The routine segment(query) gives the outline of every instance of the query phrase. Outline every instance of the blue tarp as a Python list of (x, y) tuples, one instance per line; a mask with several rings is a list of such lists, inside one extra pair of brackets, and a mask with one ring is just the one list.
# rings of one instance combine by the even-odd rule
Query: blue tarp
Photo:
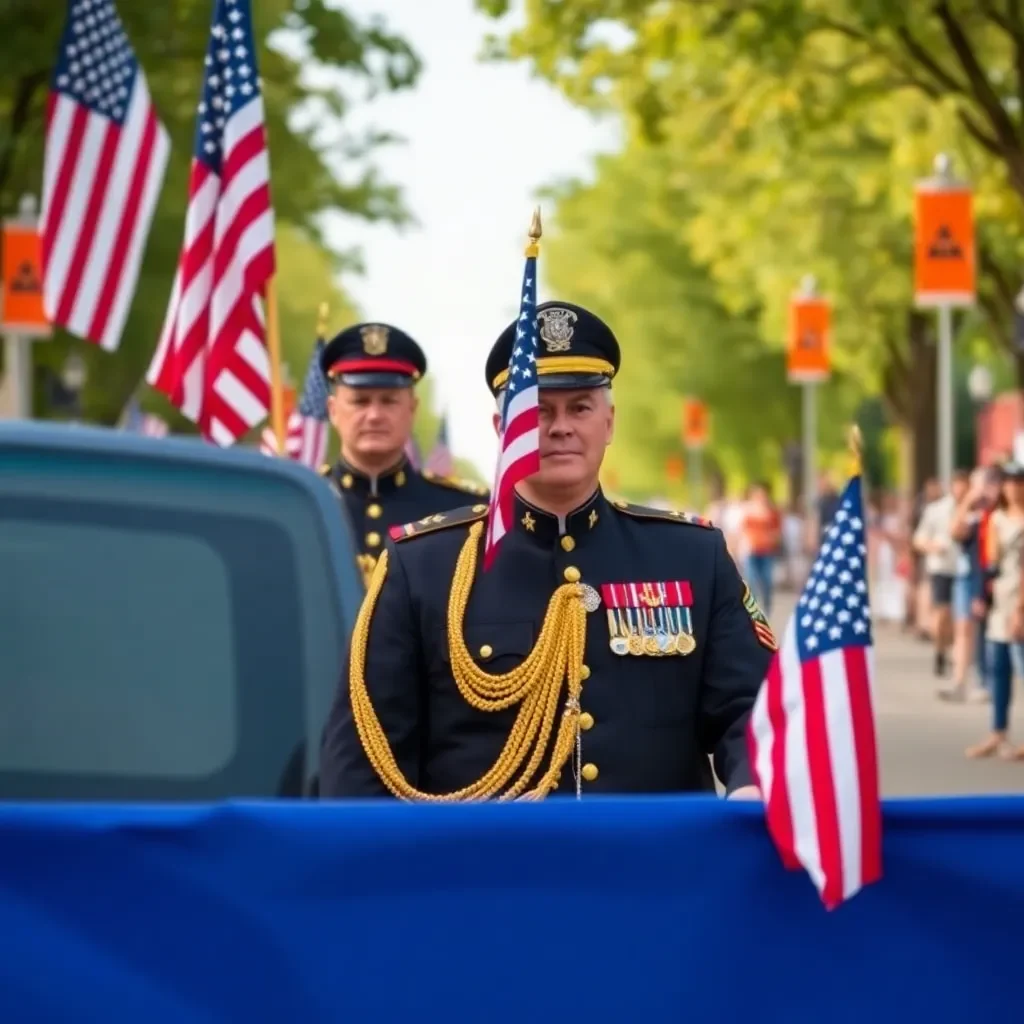
[(426, 1021), (533, 1024), (540, 1022), (856, 1022), (860, 1024), (1024, 1020), (1024, 797), (889, 802), (885, 814), (885, 879), (834, 912), (825, 912), (805, 874), (785, 872), (768, 840), (759, 806), (726, 804), (713, 799), (552, 801), (541, 805), (409, 806), (402, 805), (230, 804), (208, 807), (8, 806), (0, 809), (0, 1021), (7, 1022), (359, 1022)]

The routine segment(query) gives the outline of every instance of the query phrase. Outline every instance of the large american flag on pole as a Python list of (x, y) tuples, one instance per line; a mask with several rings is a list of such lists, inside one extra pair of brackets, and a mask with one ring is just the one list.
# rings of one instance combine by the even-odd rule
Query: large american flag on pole
[(536, 312), (536, 278), (538, 247), (536, 239), (532, 238), (527, 248), (519, 315), (515, 341), (511, 352), (501, 416), (498, 460), (490, 507), (484, 555), (484, 570), (490, 569), (501, 540), (510, 528), (513, 515), (515, 484), (539, 471), (539, 389), (537, 381), (538, 327)]
[(839, 506), (753, 708), (748, 730), (754, 774), (764, 799), (768, 829), (787, 868), (805, 867), (826, 906), (831, 909), (881, 877), (881, 816), (875, 724), (873, 708), (873, 649), (866, 567), (866, 548), (861, 479), (859, 473), (850, 480), (842, 495)]
[[(326, 380), (321, 369), (320, 358), (325, 346), (322, 338), (317, 340), (308, 368), (303, 389), (296, 408), (289, 416), (286, 426), (285, 457), (312, 468), (317, 468), (323, 463), (327, 449), (329, 428), (327, 402), (329, 393)], [(262, 454), (277, 455), (277, 440), (272, 426), (268, 425), (262, 432), (261, 447)]]
[(136, 288), (140, 266), (169, 154), (169, 137), (156, 115), (143, 74), (111, 0), (67, 0), (67, 14), (50, 88), (46, 117), (41, 233), (44, 310), (52, 322), (111, 351), (118, 347)]
[(274, 273), (274, 224), (270, 193), (268, 151), (249, 0), (216, 0), (196, 129), (184, 242), (166, 320), (147, 380), (199, 426), (204, 438), (228, 446), (267, 416), (270, 403), (270, 370), (263, 305), (266, 285)]

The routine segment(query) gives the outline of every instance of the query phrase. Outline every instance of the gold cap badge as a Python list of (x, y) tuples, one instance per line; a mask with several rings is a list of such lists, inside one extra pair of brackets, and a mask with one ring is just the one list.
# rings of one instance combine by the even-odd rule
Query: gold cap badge
[(578, 319), (576, 312), (560, 307), (553, 307), (538, 311), (537, 315), (541, 322), (540, 337), (545, 343), (548, 352), (566, 352), (570, 350), (570, 343), (574, 333), (573, 325)]
[(389, 329), (382, 325), (368, 325), (361, 328), (360, 332), (363, 342), (364, 351), (369, 355), (376, 356), (386, 354), (389, 335)]

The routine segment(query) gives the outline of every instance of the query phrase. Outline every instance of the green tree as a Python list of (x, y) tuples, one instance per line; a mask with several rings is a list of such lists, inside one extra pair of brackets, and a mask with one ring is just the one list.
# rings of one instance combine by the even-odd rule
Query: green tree
[[(526, 59), (577, 102), (595, 109), (624, 112), (637, 134), (670, 153), (672, 182), (692, 196), (695, 214), (679, 227), (698, 263), (708, 269), (720, 301), (737, 316), (756, 315), (766, 345), (778, 345), (785, 336), (788, 299), (803, 272), (814, 272), (835, 304), (835, 364), (841, 380), (862, 394), (881, 393), (904, 438), (904, 478), (917, 480), (934, 465), (934, 360), (930, 320), (911, 311), (911, 200), (914, 180), (927, 170), (936, 148), (951, 149), (972, 172), (981, 220), (982, 309), (988, 318), (965, 317), (960, 334), (1006, 345), (1021, 250), (1021, 210), (1002, 162), (963, 130), (964, 107), (894, 74), (884, 55), (849, 34), (817, 28), (803, 32), (805, 8), (820, 22), (824, 11), (846, 6), (859, 12), (876, 5), (755, 2), (716, 4), (541, 0), (530, 5), (524, 26), (491, 48), (494, 54)], [(833, 442), (850, 404), (836, 405), (829, 397)], [(997, 62), (1007, 57), (996, 48), (986, 52)], [(483, 3), (494, 14), (508, 5)]]
[[(356, 137), (345, 129), (345, 115), (353, 103), (376, 92), (410, 87), (419, 73), (419, 60), (408, 44), (376, 20), (363, 25), (328, 0), (252, 0), (269, 139), (273, 203), (278, 230), (282, 343), (286, 358), (304, 370), (303, 348), (310, 345), (319, 302), (331, 299), (340, 311), (348, 302), (333, 282), (341, 270), (359, 270), (359, 253), (329, 251), (321, 234), (320, 215), (327, 210), (340, 210), (373, 221), (401, 222), (409, 219), (394, 185), (381, 181), (371, 161), (376, 148), (393, 140), (378, 131)], [(155, 216), (137, 292), (119, 351), (111, 356), (58, 333), (53, 342), (35, 347), (42, 366), (57, 366), (72, 345), (87, 357), (91, 378), (84, 399), (89, 418), (113, 423), (143, 374), (157, 343), (182, 240), (196, 111), (212, 11), (212, 0), (178, 0), (165, 4), (119, 3), (120, 14), (144, 71), (158, 112), (172, 139), (171, 160)], [(0, 8), (0, 215), (11, 213), (23, 193), (40, 193), (46, 94), (66, 9), (63, 3), (7, 0)]]

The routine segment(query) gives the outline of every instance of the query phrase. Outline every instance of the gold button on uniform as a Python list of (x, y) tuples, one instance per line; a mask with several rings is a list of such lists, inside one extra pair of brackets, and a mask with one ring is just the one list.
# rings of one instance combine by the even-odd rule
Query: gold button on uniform
[[(594, 724), (594, 717), (588, 712), (582, 712), (579, 718), (579, 726), (581, 730), (586, 731), (590, 730)], [(588, 765), (588, 767), (595, 767), (591, 765)]]
[(595, 764), (591, 763), (583, 764), (582, 771), (582, 775), (585, 780), (589, 782), (595, 781), (599, 775), (599, 769)]
[(375, 532), (371, 532), (367, 534), (365, 539), (368, 546), (373, 547), (378, 547), (381, 543), (381, 538), (379, 533)]
[(353, 483), (353, 478), (351, 474), (345, 474), (342, 478), (341, 482), (343, 487), (347, 489), (352, 487)]
[(402, 487), (406, 481), (406, 475), (404, 471), (399, 471), (394, 478), (396, 486)]
[(382, 507), (378, 504), (370, 504), (367, 509), (367, 515), (371, 518), (375, 519), (380, 517), (382, 514)]
[(484, 659), (489, 658), (493, 654), (493, 650), (490, 645), (484, 644), (479, 650), (479, 656)]
[(579, 569), (573, 566), (569, 566), (565, 568), (563, 575), (566, 582), (573, 583), (580, 581), (581, 576)]
[(560, 542), (561, 547), (567, 552), (571, 552), (575, 547), (575, 540), (570, 536), (566, 535), (561, 537)]
[(591, 671), (588, 665), (584, 664), (581, 667), (581, 679), (586, 680), (590, 677)]

